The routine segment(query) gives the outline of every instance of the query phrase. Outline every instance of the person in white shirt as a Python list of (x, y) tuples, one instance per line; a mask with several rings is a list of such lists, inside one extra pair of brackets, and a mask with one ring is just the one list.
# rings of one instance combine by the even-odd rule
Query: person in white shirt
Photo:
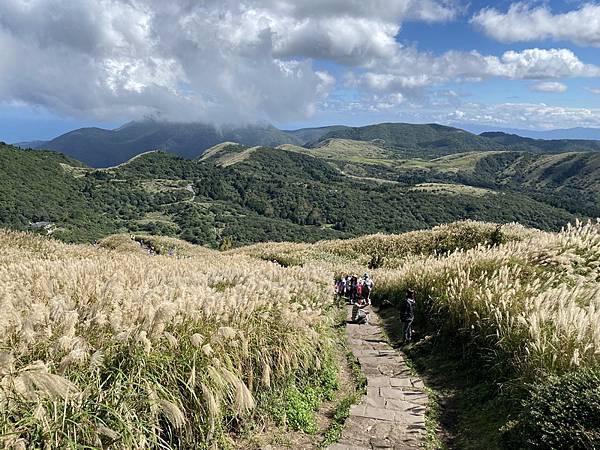
[(374, 287), (374, 283), (372, 279), (370, 278), (368, 273), (365, 273), (363, 277), (362, 296), (367, 302), (369, 304), (371, 304), (371, 300), (370, 298), (371, 292), (372, 292)]

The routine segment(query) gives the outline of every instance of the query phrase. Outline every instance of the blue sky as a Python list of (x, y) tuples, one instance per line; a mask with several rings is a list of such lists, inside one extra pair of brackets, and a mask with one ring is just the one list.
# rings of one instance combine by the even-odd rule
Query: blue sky
[(2, 0), (0, 12), (0, 139), (9, 142), (49, 138), (85, 125), (114, 128), (127, 121), (151, 116), (168, 120), (225, 123), (269, 122), (286, 129), (337, 123), (359, 125), (384, 121), (431, 122), (460, 125), (485, 125), (490, 127), (541, 129), (600, 126), (600, 4), (580, 1), (552, 1), (370, 0), (249, 0), (243, 4), (232, 0), (207, 0), (201, 4), (180, 0), (164, 5), (153, 0), (141, 0), (133, 4), (124, 0)]

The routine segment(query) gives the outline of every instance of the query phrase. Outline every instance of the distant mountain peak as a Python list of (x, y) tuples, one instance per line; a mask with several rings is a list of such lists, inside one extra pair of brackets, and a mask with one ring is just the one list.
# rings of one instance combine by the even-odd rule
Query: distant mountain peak
[[(369, 142), (388, 148), (408, 150), (415, 154), (421, 151), (431, 155), (439, 155), (469, 151), (514, 150), (537, 152), (586, 151), (600, 151), (600, 143), (590, 138), (583, 140), (561, 137), (554, 141), (539, 141), (539, 137), (519, 133), (507, 134), (515, 130), (483, 130), (481, 136), (462, 129), (440, 124), (381, 123), (358, 127), (351, 127), (340, 125), (283, 131), (268, 123), (217, 126), (205, 123), (167, 122), (152, 118), (146, 118), (141, 120), (131, 121), (113, 130), (91, 127), (74, 130), (49, 141), (24, 142), (16, 145), (26, 148), (43, 148), (62, 152), (93, 167), (111, 167), (125, 162), (138, 154), (155, 149), (167, 151), (188, 159), (197, 158), (209, 149), (225, 142), (235, 142), (248, 147), (276, 147), (285, 144), (308, 147), (323, 145), (322, 141), (329, 139), (340, 139)], [(600, 141), (600, 130), (579, 128), (561, 131), (572, 135), (596, 132)]]

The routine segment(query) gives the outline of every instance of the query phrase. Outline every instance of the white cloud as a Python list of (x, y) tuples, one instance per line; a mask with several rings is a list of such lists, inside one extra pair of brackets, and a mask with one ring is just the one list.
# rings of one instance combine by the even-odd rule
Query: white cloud
[(408, 100), (397, 106), (384, 108), (377, 104), (377, 97), (371, 96), (365, 98), (360, 102), (345, 103), (338, 105), (331, 105), (335, 112), (342, 112), (344, 117), (358, 118), (363, 123), (379, 121), (390, 121), (420, 123), (440, 123), (460, 126), (466, 124), (488, 125), (503, 128), (538, 129), (536, 130), (581, 127), (600, 128), (600, 108), (582, 108), (527, 102), (508, 102), (497, 104), (491, 104), (471, 101), (459, 103), (449, 102), (440, 102), (414, 103)]
[(404, 92), (429, 86), (442, 84), (451, 81), (478, 82), (494, 77), (516, 80), (525, 79), (534, 80), (579, 77), (600, 77), (600, 67), (583, 63), (570, 49), (527, 49), (520, 52), (512, 51), (505, 52), (502, 56), (484, 56), (477, 52), (464, 52), (450, 51), (438, 56), (419, 52), (413, 48), (400, 48), (393, 57), (378, 66), (376, 70), (371, 70), (361, 75), (348, 77), (349, 84), (378, 92)]
[(557, 93), (562, 93), (567, 91), (567, 87), (565, 84), (558, 82), (540, 82), (531, 86), (531, 90), (536, 92)]
[(458, 117), (454, 112), (445, 112), (441, 111), (436, 115), (435, 119), (442, 122), (483, 124), (501, 127), (533, 129), (550, 129), (580, 127), (600, 127), (600, 109), (584, 108), (578, 108), (548, 105), (543, 103), (505, 103), (493, 105), (488, 105), (476, 103), (468, 103), (461, 106), (462, 115)]
[(481, 28), (489, 36), (501, 42), (515, 42), (544, 40), (549, 39), (559, 41), (567, 41), (586, 46), (600, 46), (600, 4), (589, 3), (576, 10), (560, 14), (554, 14), (546, 5), (533, 8), (526, 2), (513, 3), (505, 14), (494, 8), (487, 8), (480, 11), (470, 21)]
[(600, 88), (589, 87), (585, 87), (587, 88), (585, 89), (594, 94), (596, 94), (600, 95)]
[(530, 49), (506, 52), (502, 55), (484, 55), (478, 52), (449, 51), (440, 55), (424, 53), (396, 42), (403, 23), (409, 20), (440, 22), (451, 20), (457, 15), (459, 0), (244, 0), (172, 0), (10, 0), (1, 0), (0, 10), (0, 101), (42, 106), (60, 114), (116, 120), (154, 114), (175, 120), (248, 121), (265, 119), (275, 121), (300, 120), (315, 113), (336, 85), (336, 78), (313, 63), (315, 59), (331, 61), (346, 65), (345, 83), (356, 91), (357, 102), (348, 103), (348, 108), (362, 108), (361, 103), (368, 98), (368, 108), (392, 110), (397, 107), (412, 108), (428, 102), (427, 88), (449, 82), (480, 82), (493, 77), (542, 81), (546, 84), (558, 79), (600, 76), (600, 68), (582, 61), (569, 49)]
[(541, 49), (535, 48), (524, 50), (520, 52), (512, 51), (505, 52), (500, 59), (493, 57), (486, 58), (489, 64), (489, 74), (512, 79), (540, 79), (570, 77), (596, 77), (600, 75), (600, 68), (597, 66), (585, 64), (569, 49)]
[(190, 0), (78, 0), (1, 0), (0, 10), (0, 102), (14, 101), (43, 106), (62, 114), (111, 119), (157, 114), (179, 120), (205, 120), (220, 121), (265, 119), (282, 121), (303, 118), (313, 113), (336, 83), (331, 75), (313, 67), (312, 58), (322, 58), (353, 66), (366, 66), (393, 56), (397, 46), (395, 39), (404, 20), (438, 22), (453, 19), (457, 10), (452, 0), (305, 0), (300, 2), (292, 0), (205, 0), (201, 2)]

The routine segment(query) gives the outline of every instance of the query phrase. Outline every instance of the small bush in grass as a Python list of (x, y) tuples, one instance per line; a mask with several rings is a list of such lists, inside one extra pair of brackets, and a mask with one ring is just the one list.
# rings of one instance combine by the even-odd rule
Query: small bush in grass
[(301, 391), (294, 387), (288, 391), (285, 411), (288, 424), (293, 430), (301, 430), (311, 434), (316, 433), (317, 429), (314, 412), (320, 406), (320, 400), (317, 392), (312, 388), (306, 388)]
[(525, 443), (527, 448), (546, 449), (593, 449), (600, 448), (600, 369), (586, 369), (551, 378), (548, 382), (536, 386), (532, 389), (531, 394), (523, 403), (523, 409), (518, 419), (507, 426), (504, 435), (504, 443), (507, 448), (522, 448)]
[(290, 384), (284, 391), (283, 395), (276, 399), (271, 406), (271, 414), (278, 425), (287, 425), (290, 429), (303, 431), (310, 434), (317, 433), (315, 413), (320, 407), (323, 401), (332, 401), (335, 397), (335, 392), (339, 389), (338, 372), (336, 366), (332, 359), (327, 359), (318, 371), (300, 384)]

